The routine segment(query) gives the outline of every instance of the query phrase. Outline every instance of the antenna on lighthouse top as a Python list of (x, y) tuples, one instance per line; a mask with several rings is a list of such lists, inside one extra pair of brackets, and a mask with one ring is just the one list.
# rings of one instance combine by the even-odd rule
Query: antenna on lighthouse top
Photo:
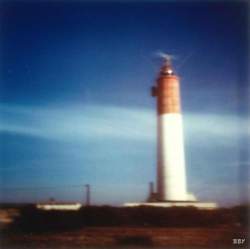
[(161, 52), (159, 52), (158, 55), (160, 58), (164, 59), (165, 64), (167, 65), (171, 65), (171, 61), (173, 58), (173, 56), (172, 55)]
[(176, 58), (172, 55), (161, 52), (157, 52), (158, 56), (164, 60), (164, 64), (161, 70), (162, 75), (163, 74), (172, 75), (174, 74), (172, 67), (172, 60)]

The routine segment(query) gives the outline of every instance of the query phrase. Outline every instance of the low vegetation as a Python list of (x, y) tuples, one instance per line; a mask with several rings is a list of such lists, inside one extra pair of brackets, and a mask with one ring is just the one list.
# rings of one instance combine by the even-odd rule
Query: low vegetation
[(203, 227), (208, 228), (222, 226), (230, 226), (247, 227), (248, 215), (249, 210), (247, 206), (239, 206), (232, 208), (222, 208), (214, 210), (201, 210), (194, 208), (186, 208), (176, 207), (172, 208), (140, 207), (129, 208), (125, 207), (95, 206), (84, 207), (77, 211), (44, 211), (36, 209), (36, 207), (32, 205), (20, 207), (20, 215), (16, 217), (13, 223), (8, 226), (8, 230), (19, 232), (37, 232), (64, 231), (84, 228), (89, 227), (174, 227), (178, 228), (199, 227)]

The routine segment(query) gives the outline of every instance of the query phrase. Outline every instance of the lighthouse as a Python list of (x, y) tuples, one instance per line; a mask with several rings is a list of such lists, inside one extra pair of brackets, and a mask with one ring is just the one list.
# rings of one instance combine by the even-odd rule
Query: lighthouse
[(197, 201), (194, 195), (187, 191), (186, 167), (185, 160), (183, 125), (181, 106), (180, 84), (180, 80), (178, 76), (175, 72), (172, 65), (171, 56), (163, 53), (164, 62), (157, 76), (156, 83), (151, 90), (151, 96), (156, 97), (157, 115), (157, 175), (157, 190), (155, 193), (153, 182), (150, 182), (149, 194), (146, 202), (127, 203), (123, 204), (128, 207), (144, 206), (165, 207), (186, 207), (190, 206), (202, 209), (213, 209), (217, 208), (217, 204), (213, 202), (205, 202)]
[(164, 55), (164, 63), (160, 71), (156, 82), (156, 86), (152, 86), (152, 96), (156, 97), (157, 107), (157, 196), (159, 201), (187, 201), (188, 199), (186, 177), (185, 159), (184, 146), (183, 125), (181, 110), (180, 87), (179, 78), (175, 73), (172, 66), (170, 55)]

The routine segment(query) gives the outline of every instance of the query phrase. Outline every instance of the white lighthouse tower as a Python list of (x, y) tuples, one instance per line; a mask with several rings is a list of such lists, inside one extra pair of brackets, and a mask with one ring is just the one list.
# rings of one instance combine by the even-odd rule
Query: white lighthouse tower
[(152, 95), (157, 98), (157, 131), (158, 143), (157, 154), (158, 152), (157, 161), (157, 193), (159, 201), (188, 201), (186, 178), (184, 144), (183, 129), (180, 96), (179, 77), (174, 72), (171, 63), (171, 58), (167, 54), (164, 58), (164, 64), (161, 69), (157, 81), (157, 86), (152, 87)]
[(183, 124), (182, 118), (179, 77), (174, 72), (171, 62), (171, 56), (163, 54), (164, 62), (156, 81), (156, 85), (152, 87), (152, 96), (156, 97), (157, 103), (157, 192), (154, 192), (153, 182), (150, 183), (150, 193), (146, 202), (130, 203), (126, 203), (123, 205), (132, 207), (139, 206), (171, 207), (176, 206), (182, 207), (191, 206), (203, 209), (213, 209), (217, 207), (217, 204), (213, 202), (203, 202), (197, 201), (195, 197), (187, 191), (186, 171), (184, 145)]

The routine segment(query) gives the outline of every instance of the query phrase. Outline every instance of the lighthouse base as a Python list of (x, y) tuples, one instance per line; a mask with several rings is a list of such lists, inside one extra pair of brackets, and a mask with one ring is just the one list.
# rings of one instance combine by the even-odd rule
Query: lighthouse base
[(137, 207), (142, 206), (159, 207), (163, 207), (167, 208), (174, 207), (192, 207), (200, 209), (214, 209), (218, 208), (217, 204), (213, 202), (207, 202), (189, 201), (168, 201), (164, 202), (147, 202), (129, 203), (125, 203), (124, 206), (127, 207)]

